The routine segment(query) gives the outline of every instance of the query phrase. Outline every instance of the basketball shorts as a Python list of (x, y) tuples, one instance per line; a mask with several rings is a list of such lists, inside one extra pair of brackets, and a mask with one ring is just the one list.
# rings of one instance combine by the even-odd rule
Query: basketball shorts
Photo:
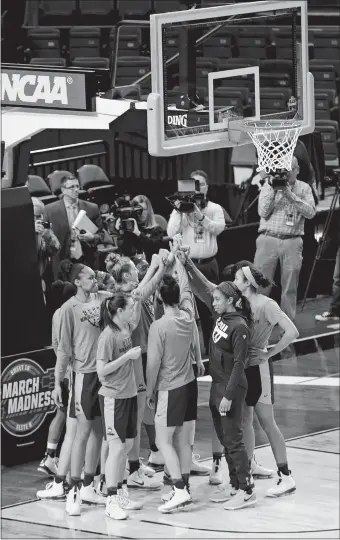
[(184, 422), (192, 421), (197, 419), (197, 400), (198, 396), (197, 381), (195, 378), (193, 381), (179, 388), (167, 391), (159, 390), (156, 395), (155, 412), (155, 422), (168, 427), (178, 427), (182, 426)]
[(96, 372), (90, 373), (84, 373), (72, 372), (70, 383), (70, 391), (68, 407), (68, 416), (75, 418), (79, 415), (84, 415), (87, 420), (92, 420), (96, 417), (101, 415), (98, 397), (98, 392), (101, 385), (98, 379), (98, 376)]
[(122, 399), (103, 396), (99, 394), (99, 402), (102, 415), (104, 438), (108, 442), (118, 438), (124, 443), (126, 439), (134, 439), (137, 435), (137, 396)]
[(65, 377), (63, 381), (62, 383), (61, 381), (62, 399), (62, 405), (61, 409), (65, 410), (66, 411), (68, 406), (69, 396), (69, 379)]
[(248, 384), (248, 389), (245, 401), (248, 406), (254, 406), (258, 403), (269, 404), (269, 405), (274, 403), (273, 365), (271, 361), (254, 366), (251, 366), (245, 369), (245, 372)]

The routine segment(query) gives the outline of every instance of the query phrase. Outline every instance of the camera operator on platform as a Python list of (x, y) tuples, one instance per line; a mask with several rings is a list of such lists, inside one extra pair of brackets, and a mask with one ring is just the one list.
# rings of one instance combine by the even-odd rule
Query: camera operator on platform
[[(286, 178), (279, 175), (275, 177), (268, 177), (259, 195), (258, 210), (260, 219), (259, 235), (256, 242), (256, 251), (254, 263), (269, 279), (273, 280), (278, 262), (280, 262), (281, 276), (281, 308), (293, 322), (296, 314), (297, 291), (302, 260), (304, 227), (305, 219), (311, 219), (316, 215), (315, 203), (311, 187), (306, 183), (297, 179), (299, 172), (298, 158), (292, 157), (292, 170), (288, 172)], [(266, 290), (264, 294), (268, 295), (270, 291)]]
[[(208, 188), (208, 176), (203, 170), (196, 170), (191, 173), (190, 178), (195, 181), (195, 193), (204, 197), (196, 202), (194, 211), (190, 213), (184, 213), (179, 211), (180, 202), (176, 200), (174, 209), (170, 217), (167, 230), (168, 235), (172, 238), (178, 233), (182, 234), (182, 241), (184, 245), (189, 246), (191, 259), (206, 278), (213, 283), (219, 283), (219, 271), (217, 261), (215, 257), (218, 249), (217, 240), (217, 236), (222, 233), (225, 228), (225, 220), (223, 210), (221, 206), (208, 200), (207, 196)], [(207, 352), (208, 351), (210, 335), (212, 327), (212, 321), (209, 309), (200, 301), (196, 299), (198, 311), (200, 317), (204, 343)]]
[(124, 221), (129, 222), (129, 226), (128, 230), (122, 226), (122, 221), (119, 217), (116, 224), (116, 229), (119, 231), (118, 244), (119, 251), (125, 256), (132, 257), (144, 253), (147, 261), (150, 262), (153, 254), (158, 253), (160, 248), (166, 248), (167, 246), (164, 240), (166, 233), (161, 227), (157, 225), (153, 208), (149, 199), (143, 195), (136, 195), (131, 202), (134, 208), (140, 208), (140, 212), (137, 213), (136, 218), (130, 218)]

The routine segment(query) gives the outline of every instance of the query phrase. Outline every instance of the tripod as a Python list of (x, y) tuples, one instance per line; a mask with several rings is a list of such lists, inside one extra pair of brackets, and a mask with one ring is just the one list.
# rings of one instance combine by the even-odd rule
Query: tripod
[(319, 260), (322, 260), (322, 254), (330, 226), (340, 193), (340, 171), (336, 171), (337, 178), (336, 179), (336, 185), (330, 208), (326, 219), (324, 231), (318, 246), (317, 252), (313, 262), (312, 268), (309, 277), (304, 296), (301, 307), (301, 312), (303, 311), (305, 304), (306, 300), (313, 277), (316, 265)]

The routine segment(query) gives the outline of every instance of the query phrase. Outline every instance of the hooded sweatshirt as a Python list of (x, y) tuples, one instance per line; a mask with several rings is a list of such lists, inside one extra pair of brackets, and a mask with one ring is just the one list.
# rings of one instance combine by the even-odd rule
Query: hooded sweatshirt
[(234, 400), (237, 385), (247, 389), (247, 382), (244, 370), (248, 352), (249, 334), (249, 330), (246, 319), (236, 311), (231, 313), (226, 313), (221, 316), (214, 315), (215, 322), (209, 345), (209, 372), (212, 378), (212, 382), (217, 386), (215, 389), (220, 398), (224, 397), (229, 400)]
[(202, 301), (206, 304), (213, 314), (214, 318), (214, 328), (210, 339), (209, 352), (209, 372), (212, 378), (212, 382), (211, 397), (218, 407), (222, 396), (229, 400), (233, 400), (235, 396), (235, 392), (238, 386), (247, 388), (247, 382), (244, 370), (248, 354), (248, 350), (250, 333), (245, 317), (238, 312), (226, 313), (221, 316), (214, 313), (212, 303), (212, 289), (208, 286), (209, 282), (200, 273), (192, 262), (189, 259), (186, 266), (191, 287), (194, 294)]

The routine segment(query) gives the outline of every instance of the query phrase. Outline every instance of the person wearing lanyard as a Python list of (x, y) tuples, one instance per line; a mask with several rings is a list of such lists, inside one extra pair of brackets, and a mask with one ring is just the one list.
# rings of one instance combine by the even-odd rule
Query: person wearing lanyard
[[(223, 210), (221, 206), (208, 200), (207, 198), (208, 186), (208, 176), (204, 171), (196, 170), (191, 173), (190, 178), (195, 180), (197, 193), (204, 194), (204, 200), (200, 202), (200, 206), (196, 205), (194, 213), (184, 214), (175, 209), (170, 216), (167, 230), (168, 236), (172, 238), (176, 235), (180, 233), (183, 239), (183, 244), (190, 247), (190, 257), (195, 264), (207, 279), (217, 284), (219, 280), (219, 271), (217, 262), (215, 258), (218, 250), (217, 241), (217, 236), (222, 233), (225, 227), (225, 220)], [(212, 319), (209, 311), (204, 304), (198, 301), (197, 306), (200, 318), (205, 348), (208, 352), (210, 335), (212, 327)]]
[[(296, 314), (297, 291), (300, 271), (302, 264), (302, 258), (304, 227), (305, 219), (312, 219), (316, 214), (315, 204), (311, 187), (307, 184), (297, 179), (299, 168), (297, 158), (293, 156), (292, 163), (292, 169), (288, 174), (288, 179), (285, 187), (276, 189), (270, 180), (265, 183), (260, 193), (258, 207), (260, 218), (259, 235), (256, 242), (256, 251), (254, 261), (254, 265), (272, 282), (278, 262), (280, 262), (281, 274), (281, 310), (294, 322)], [(262, 291), (267, 297), (270, 293), (270, 286)]]

